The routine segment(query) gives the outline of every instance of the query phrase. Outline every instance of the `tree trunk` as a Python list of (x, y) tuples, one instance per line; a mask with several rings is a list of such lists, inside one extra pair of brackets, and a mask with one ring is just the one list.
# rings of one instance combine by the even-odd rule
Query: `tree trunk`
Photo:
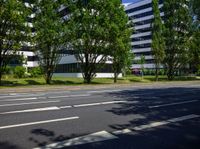
[(2, 71), (0, 71), (0, 87), (2, 84)]
[(51, 72), (49, 71), (47, 71), (46, 78), (46, 84), (50, 84), (51, 82)]
[(158, 77), (159, 65), (156, 64), (155, 73), (155, 81), (158, 81)]
[(117, 76), (118, 76), (116, 71), (115, 73), (114, 71), (114, 83), (117, 83)]
[(168, 80), (172, 81), (174, 78), (174, 72), (173, 67), (169, 67), (168, 70), (167, 74)]
[(85, 72), (84, 75), (84, 83), (89, 84), (91, 83), (91, 74), (87, 72)]

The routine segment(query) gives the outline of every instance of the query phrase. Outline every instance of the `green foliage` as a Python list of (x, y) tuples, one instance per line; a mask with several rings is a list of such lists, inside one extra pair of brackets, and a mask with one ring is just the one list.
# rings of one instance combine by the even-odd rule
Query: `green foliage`
[(165, 75), (165, 70), (164, 69), (160, 69), (159, 71), (159, 75)]
[[(120, 2), (115, 0), (96, 0), (84, 1), (80, 0), (74, 1), (74, 0), (70, 0), (69, 8), (71, 12), (70, 18), (68, 22), (70, 27), (69, 30), (69, 35), (65, 36), (65, 38), (70, 37), (71, 41), (70, 42), (75, 52), (75, 56), (78, 61), (82, 64), (80, 65), (84, 80), (85, 83), (90, 83), (93, 78), (94, 78), (96, 73), (99, 69), (103, 67), (106, 61), (107, 57), (115, 55), (111, 52), (122, 47), (125, 53), (128, 46), (125, 37), (129, 36), (129, 32), (127, 28), (127, 23), (126, 25), (128, 19)], [(119, 32), (121, 28), (123, 31), (120, 36)], [(112, 46), (116, 43), (116, 48)], [(110, 41), (114, 36), (117, 37)], [(122, 53), (121, 51), (117, 53)], [(120, 61), (124, 59), (121, 58)]]
[(2, 74), (4, 70), (9, 63), (12, 57), (11, 55), (15, 55), (22, 45), (21, 43), (23, 43), (29, 40), (28, 35), (30, 29), (26, 23), (25, 22), (27, 21), (27, 17), (30, 13), (29, 9), (25, 5), (22, 0), (1, 0), (0, 5), (0, 54), (0, 83), (1, 85), (1, 80)]
[(126, 72), (127, 69), (130, 69), (130, 67), (132, 63), (134, 55), (133, 54), (131, 51), (131, 44), (130, 37), (133, 31), (132, 30), (131, 25), (132, 24), (128, 23), (128, 17), (125, 12), (124, 8), (121, 4), (120, 1), (112, 0), (110, 0), (109, 4), (110, 8), (109, 21), (109, 31), (108, 38), (109, 42), (110, 54), (112, 56), (113, 60), (113, 65), (114, 77), (114, 81), (116, 84), (117, 80), (118, 74), (122, 72)]
[(6, 66), (6, 68), (4, 70), (3, 74), (8, 75), (13, 73), (13, 68), (10, 66)]
[(198, 0), (191, 0), (192, 5), (192, 9), (195, 16), (196, 15), (197, 18), (200, 22), (200, 1)]
[(199, 30), (195, 30), (193, 33), (190, 46), (190, 54), (189, 52), (190, 58), (190, 64), (194, 72), (196, 72), (200, 66), (200, 28)]
[(17, 78), (23, 78), (25, 75), (26, 70), (25, 67), (21, 66), (16, 66), (14, 69), (14, 77)]
[(155, 63), (155, 72), (156, 82), (158, 79), (160, 65), (163, 61), (165, 56), (165, 44), (163, 34), (164, 26), (163, 28), (162, 20), (160, 14), (159, 6), (159, 2), (158, 0), (154, 0), (152, 1), (153, 5), (153, 9), (154, 17), (152, 24), (152, 45), (151, 43), (152, 51)]
[(200, 76), (200, 68), (199, 68), (196, 74), (199, 76)]
[(175, 75), (175, 71), (180, 70), (185, 67), (189, 60), (188, 55), (189, 43), (188, 45), (189, 37), (189, 33), (191, 25), (191, 18), (189, 14), (188, 0), (165, 0), (163, 8), (165, 16), (164, 26), (165, 26), (164, 34), (165, 38), (165, 46), (166, 44), (165, 53), (165, 61), (164, 59), (165, 66), (167, 70), (167, 75), (169, 80), (173, 80)]
[(35, 68), (31, 68), (30, 73), (31, 77), (38, 77), (43, 75), (42, 69), (39, 67), (33, 67)]
[(60, 14), (56, 11), (60, 6), (61, 5), (60, 1), (48, 0), (42, 0), (40, 1), (35, 1), (34, 6), (35, 11), (36, 9), (33, 25), (37, 32), (36, 36), (34, 37), (34, 41), (36, 45), (36, 52), (39, 57), (39, 63), (44, 73), (44, 76), (47, 84), (50, 84), (52, 76), (56, 66), (60, 60), (61, 56), (59, 53), (59, 51), (65, 42), (63, 37), (68, 28), (64, 28), (64, 24), (62, 19), (60, 18)]

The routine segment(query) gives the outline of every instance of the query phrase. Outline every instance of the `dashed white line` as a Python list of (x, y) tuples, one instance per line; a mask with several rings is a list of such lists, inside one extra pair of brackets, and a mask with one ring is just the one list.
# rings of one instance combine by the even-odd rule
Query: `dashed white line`
[(5, 129), (18, 127), (27, 126), (41, 124), (49, 123), (56, 122), (60, 122), (61, 121), (72, 120), (80, 118), (77, 116), (73, 116), (75, 117), (71, 117), (56, 119), (41, 121), (33, 122), (25, 123), (10, 125), (4, 126), (0, 126), (0, 130)]
[(45, 111), (54, 110), (60, 110), (60, 108), (56, 107), (48, 107), (44, 108), (38, 108), (34, 109), (20, 110), (16, 111), (4, 112), (0, 113), (1, 115), (6, 114), (11, 114), (18, 113), (22, 113), (35, 112)]
[(5, 101), (19, 101), (30, 100), (34, 100), (39, 99), (35, 97), (33, 98), (26, 98), (12, 99), (8, 99), (0, 100), (0, 102)]
[(37, 102), (32, 102), (22, 103), (18, 103), (14, 104), (16, 103), (12, 104), (6, 104), (0, 105), (0, 107), (13, 106), (19, 106), (24, 105), (37, 104), (42, 104), (51, 103), (60, 102), (60, 100), (53, 100), (55, 101), (51, 101)]
[[(128, 101), (109, 101), (107, 102), (91, 103), (86, 104), (72, 105), (63, 106), (57, 107), (58, 106), (48, 107), (41, 108), (31, 109), (27, 109), (23, 110), (13, 111), (4, 112), (0, 113), (0, 115), (7, 114), (23, 113), (34, 112), (40, 112), (45, 111), (58, 110), (70, 108), (74, 108), (85, 107), (91, 106), (104, 105), (111, 104), (124, 103)], [(26, 103), (14, 104), (10, 104), (0, 105), (1, 106), (14, 106), (18, 105), (31, 104), (39, 104), (43, 103), (56, 102), (60, 102), (58, 101), (49, 101), (47, 102), (32, 102)]]
[(60, 106), (62, 107), (58, 107), (61, 109), (72, 108), (72, 106)]
[(92, 95), (90, 94), (81, 94), (77, 95), (70, 95), (60, 96), (48, 97), (50, 99), (65, 98), (74, 97), (86, 97)]
[(198, 100), (193, 100), (189, 101), (177, 102), (174, 103), (164, 104), (161, 105), (149, 106), (149, 108), (156, 108), (170, 106), (177, 105), (189, 103), (196, 102), (200, 101)]
[(119, 92), (123, 90), (118, 90), (120, 89), (116, 90), (106, 90), (92, 91), (88, 91), (88, 93), (102, 93), (115, 92)]
[(111, 104), (124, 103), (129, 102), (127, 101), (111, 101), (107, 102), (101, 102), (95, 103), (83, 104), (77, 105), (73, 105), (73, 107), (84, 107), (91, 106), (104, 105)]

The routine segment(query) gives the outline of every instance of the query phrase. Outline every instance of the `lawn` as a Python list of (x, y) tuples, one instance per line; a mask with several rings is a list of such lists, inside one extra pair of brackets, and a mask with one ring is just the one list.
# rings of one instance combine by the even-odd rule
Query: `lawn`
[[(11, 76), (4, 76), (2, 80), (3, 85), (0, 87), (8, 87), (21, 86), (40, 85), (45, 85), (45, 81), (43, 77), (33, 78), (24, 78), (18, 79)], [(119, 78), (117, 83), (120, 84), (127, 84), (136, 82), (147, 83), (154, 82), (155, 78), (154, 76), (144, 76), (143, 79), (139, 76), (131, 75), (121, 78)], [(83, 83), (83, 79), (81, 78), (76, 78), (58, 77), (53, 77), (51, 85), (82, 85)], [(93, 80), (91, 84), (113, 84), (113, 79), (111, 78), (97, 78)], [(176, 81), (187, 81), (200, 80), (200, 77), (194, 77), (196, 76), (190, 77), (183, 76), (181, 77), (177, 77), (173, 80)], [(166, 76), (160, 76), (158, 80), (164, 82), (168, 81)]]

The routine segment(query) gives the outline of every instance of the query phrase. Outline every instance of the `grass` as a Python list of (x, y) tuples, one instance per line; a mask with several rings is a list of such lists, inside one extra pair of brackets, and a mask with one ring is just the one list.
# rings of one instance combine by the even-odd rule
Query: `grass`
[[(13, 87), (22, 86), (41, 85), (45, 85), (45, 81), (43, 77), (33, 78), (20, 78), (22, 79), (13, 78), (13, 76), (4, 76), (2, 80), (3, 85), (0, 88), (5, 87)], [(139, 76), (130, 75), (122, 78), (119, 78), (117, 83), (120, 84), (128, 84), (136, 82), (147, 83), (154, 82), (155, 78), (154, 76), (144, 76), (143, 79)], [(82, 85), (83, 83), (83, 79), (81, 78), (76, 78), (58, 77), (53, 77), (51, 85)], [(93, 80), (91, 84), (113, 84), (113, 79), (111, 78), (97, 78)], [(184, 76), (180, 77), (175, 77), (174, 81), (189, 81), (200, 80), (200, 78), (198, 77), (193, 76), (191, 77), (187, 76)], [(168, 81), (166, 76), (160, 76), (159, 78), (159, 82), (166, 82)]]

